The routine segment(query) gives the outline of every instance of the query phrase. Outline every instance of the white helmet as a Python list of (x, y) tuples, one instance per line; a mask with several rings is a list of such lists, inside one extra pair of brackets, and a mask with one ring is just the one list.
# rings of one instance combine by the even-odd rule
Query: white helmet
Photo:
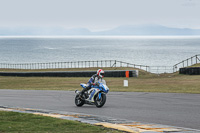
[(97, 71), (97, 75), (102, 78), (104, 77), (104, 71), (102, 69), (98, 69)]

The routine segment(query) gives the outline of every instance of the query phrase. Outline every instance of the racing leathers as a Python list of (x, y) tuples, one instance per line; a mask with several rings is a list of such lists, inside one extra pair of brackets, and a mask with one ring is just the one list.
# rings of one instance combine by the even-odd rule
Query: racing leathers
[(86, 86), (81, 92), (81, 97), (84, 93), (84, 92), (89, 90), (90, 88), (91, 90), (91, 86), (94, 85), (98, 85), (98, 82), (102, 82), (102, 78), (101, 78), (96, 74), (92, 75), (92, 76), (89, 80)]

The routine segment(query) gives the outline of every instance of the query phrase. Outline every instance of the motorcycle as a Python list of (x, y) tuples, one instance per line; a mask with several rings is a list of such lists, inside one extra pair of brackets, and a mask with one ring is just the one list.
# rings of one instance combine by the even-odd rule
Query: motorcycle
[[(99, 108), (101, 107), (105, 104), (106, 100), (106, 94), (108, 93), (109, 89), (107, 85), (103, 83), (99, 82), (97, 83), (100, 85), (92, 85), (90, 90), (86, 91), (82, 96), (82, 98), (80, 98), (80, 94), (81, 92), (77, 90), (75, 91), (76, 95), (75, 98), (75, 102), (76, 106), (80, 107), (84, 105), (84, 104), (95, 105), (97, 105), (95, 106)], [(86, 87), (86, 84), (81, 83), (80, 86), (84, 88)]]

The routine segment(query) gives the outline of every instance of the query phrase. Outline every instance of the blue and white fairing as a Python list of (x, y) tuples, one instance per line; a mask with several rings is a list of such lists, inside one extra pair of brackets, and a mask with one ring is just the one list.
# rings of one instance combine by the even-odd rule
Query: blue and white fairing
[[(104, 84), (99, 82), (99, 86), (95, 85), (92, 85), (90, 90), (87, 92), (90, 94), (88, 99), (85, 99), (91, 102), (94, 102), (94, 97), (98, 92), (98, 96), (100, 100), (101, 98), (101, 93), (106, 93), (104, 94), (108, 93), (109, 89), (107, 85)], [(86, 84), (80, 84), (84, 89), (86, 86)]]
[(94, 87), (93, 85), (90, 87), (98, 89), (103, 92), (106, 93), (108, 93), (109, 89), (110, 88), (106, 87), (108, 86), (102, 83), (99, 83), (99, 86), (95, 85)]
[(82, 83), (79, 85), (83, 88), (86, 88), (86, 84)]

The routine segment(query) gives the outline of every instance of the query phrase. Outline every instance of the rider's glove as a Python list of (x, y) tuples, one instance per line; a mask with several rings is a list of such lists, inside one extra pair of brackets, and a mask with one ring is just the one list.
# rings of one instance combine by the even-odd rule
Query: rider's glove
[(91, 84), (94, 86), (97, 84), (93, 83)]

